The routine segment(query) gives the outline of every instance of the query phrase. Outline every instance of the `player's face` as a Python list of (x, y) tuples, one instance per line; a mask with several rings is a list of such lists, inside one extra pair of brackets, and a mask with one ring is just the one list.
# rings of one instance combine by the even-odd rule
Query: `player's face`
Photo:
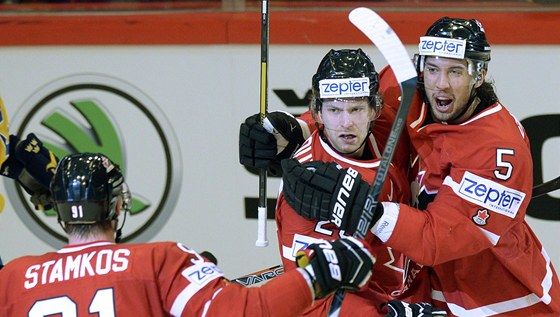
[(370, 126), (375, 114), (367, 98), (353, 98), (351, 99), (324, 99), (320, 115), (321, 120), (324, 126), (324, 134), (332, 146), (338, 151), (351, 157), (361, 157)]
[(443, 58), (428, 57), (425, 62), (423, 74), (425, 91), (429, 102), (432, 114), (435, 120), (441, 122), (445, 122), (456, 119), (457, 115), (460, 114), (467, 105), (472, 90), (475, 83), (473, 77), (469, 74), (466, 61), (453, 59)]

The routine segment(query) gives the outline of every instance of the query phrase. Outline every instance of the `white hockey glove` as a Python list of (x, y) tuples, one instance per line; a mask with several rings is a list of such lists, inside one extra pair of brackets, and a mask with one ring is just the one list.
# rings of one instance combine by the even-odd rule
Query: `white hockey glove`
[(312, 283), (316, 300), (334, 293), (339, 288), (352, 290), (356, 290), (364, 286), (371, 276), (373, 266), (375, 259), (361, 241), (352, 237), (345, 237), (331, 242), (325, 241), (318, 243), (309, 245), (306, 249), (298, 251), (296, 258), (296, 263), (298, 267), (303, 268), (308, 275)]

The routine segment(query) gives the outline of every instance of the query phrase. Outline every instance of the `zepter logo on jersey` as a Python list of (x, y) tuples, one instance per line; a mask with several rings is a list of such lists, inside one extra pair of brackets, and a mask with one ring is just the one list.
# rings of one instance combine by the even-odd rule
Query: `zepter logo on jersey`
[[(21, 136), (33, 132), (42, 140), (44, 144), (60, 158), (68, 154), (80, 152), (100, 152), (108, 156), (114, 162), (120, 166), (132, 193), (131, 213), (126, 219), (122, 238), (122, 242), (146, 241), (153, 237), (163, 226), (168, 219), (178, 199), (182, 170), (179, 148), (170, 124), (155, 102), (139, 89), (119, 79), (100, 74), (78, 74), (57, 79), (41, 87), (26, 100), (11, 120), (10, 132)], [(58, 223), (55, 210), (48, 210), (44, 213), (36, 211), (29, 201), (29, 196), (12, 179), (4, 179), (7, 192), (15, 211), (29, 229), (37, 236), (57, 249), (66, 243), (65, 235)]]
[(479, 176), (469, 172), (465, 172), (463, 178), (456, 191), (459, 196), (484, 208), (514, 219), (526, 195), (522, 192), (502, 185), (496, 182)]

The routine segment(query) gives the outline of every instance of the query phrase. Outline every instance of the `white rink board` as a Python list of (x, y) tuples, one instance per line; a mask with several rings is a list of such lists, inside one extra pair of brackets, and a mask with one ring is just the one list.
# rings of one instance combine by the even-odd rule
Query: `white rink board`
[[(235, 277), (280, 263), (273, 220), (268, 222), (270, 245), (266, 248), (255, 248), (257, 220), (245, 220), (243, 197), (258, 195), (258, 176), (249, 173), (238, 163), (238, 131), (240, 123), (248, 116), (258, 112), (260, 87), (260, 47), (256, 45), (214, 45), (210, 46), (116, 46), (8, 47), (0, 48), (0, 94), (4, 99), (10, 117), (14, 116), (29, 97), (46, 84), (58, 78), (76, 74), (95, 73), (117, 78), (139, 89), (160, 107), (178, 141), (182, 171), (180, 194), (169, 219), (150, 241), (173, 240), (182, 242), (199, 251), (210, 250), (217, 258), (227, 277)], [(540, 114), (560, 114), (557, 102), (560, 98), (560, 78), (557, 74), (560, 69), (560, 46), (494, 46), (489, 76), (496, 80), (499, 97), (518, 119)], [(310, 87), (311, 77), (324, 54), (331, 48), (342, 48), (346, 46), (273, 46), (269, 53), (269, 89), (293, 89), (301, 99)], [(42, 253), (55, 248), (37, 238), (16, 214), (10, 199), (6, 197), (6, 205), (0, 217), (0, 255), (5, 262), (22, 255)], [(152, 191), (150, 179), (157, 176), (144, 169), (134, 169), (136, 160), (148, 165), (152, 153), (147, 149), (125, 153), (128, 167), (127, 179), (133, 191), (144, 193)], [(560, 222), (529, 219), (530, 224), (545, 246), (555, 266), (560, 266), (560, 249), (557, 245)], [(560, 141), (556, 138), (546, 143), (543, 150), (544, 178), (548, 180), (560, 175), (557, 156), (560, 151)], [(116, 118), (121, 131), (137, 131), (140, 135), (143, 129), (120, 113)], [(269, 93), (269, 109), (303, 112), (305, 107), (287, 109), (274, 94)], [(371, 56), (379, 71), (385, 64), (384, 58), (371, 47), (363, 47)], [(279, 180), (269, 178), (268, 189), (269, 198), (276, 198)], [(5, 183), (0, 181), (0, 193), (6, 196)], [(414, 54), (415, 46), (408, 46), (409, 53)]]

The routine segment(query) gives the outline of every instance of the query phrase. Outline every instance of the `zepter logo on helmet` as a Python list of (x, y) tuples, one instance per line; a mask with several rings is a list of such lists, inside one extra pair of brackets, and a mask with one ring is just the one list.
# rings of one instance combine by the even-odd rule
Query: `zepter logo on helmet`
[(319, 84), (320, 98), (352, 98), (359, 97), (370, 96), (369, 78), (365, 77), (361, 78), (351, 78), (329, 79), (320, 80)]
[(337, 50), (331, 49), (324, 57), (320, 63), (316, 73), (312, 79), (312, 90), (314, 97), (313, 110), (317, 112), (320, 110), (322, 103), (321, 99), (330, 98), (349, 98), (370, 97), (372, 103), (378, 91), (378, 75), (372, 62), (368, 56), (360, 49), (345, 49)]

